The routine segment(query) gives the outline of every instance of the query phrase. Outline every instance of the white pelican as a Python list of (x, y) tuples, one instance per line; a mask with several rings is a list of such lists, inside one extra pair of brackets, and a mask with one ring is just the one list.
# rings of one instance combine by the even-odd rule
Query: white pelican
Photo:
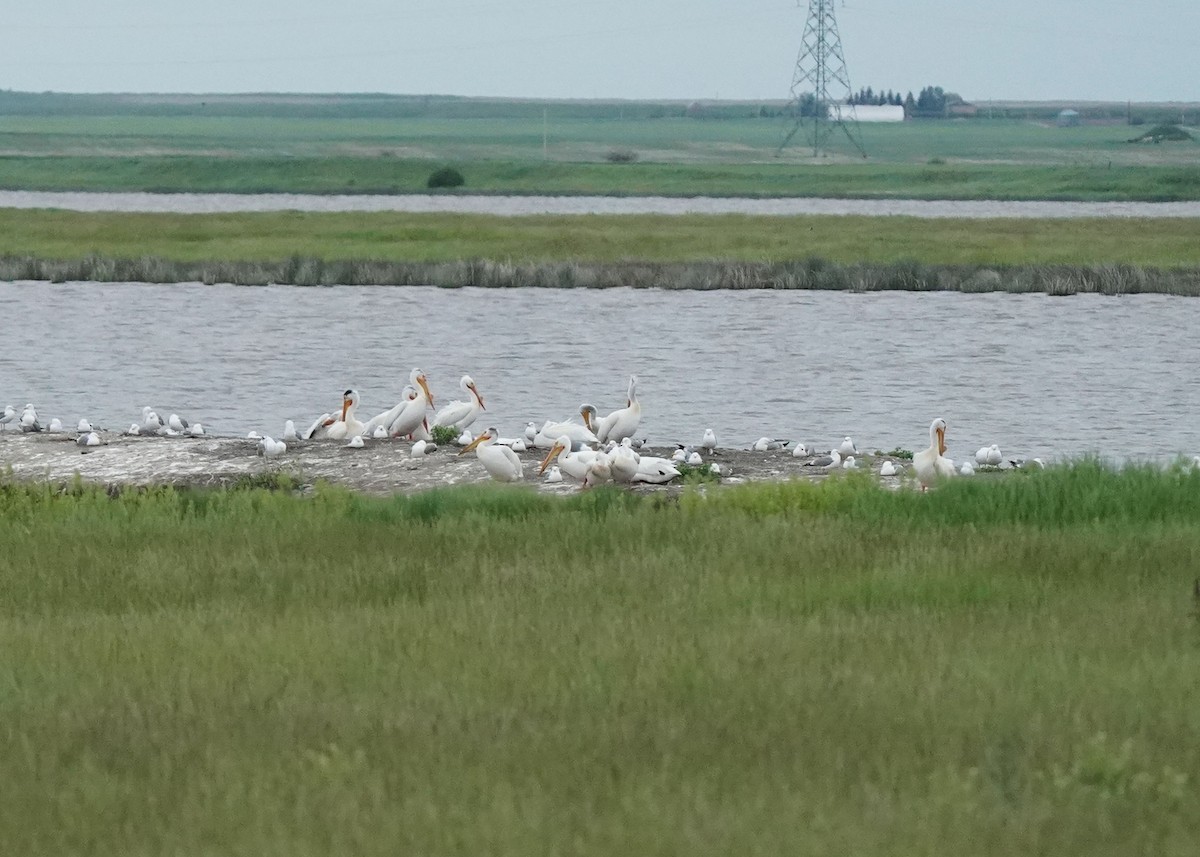
[(858, 454), (858, 451), (851, 437), (846, 436), (837, 449), (840, 455), (844, 458), (851, 457)]
[(989, 448), (987, 456), (987, 464), (991, 466), (998, 466), (1002, 463), (1003, 459), (1000, 448), (996, 444), (992, 444)]
[(682, 475), (672, 460), (661, 457), (641, 455), (638, 458), (638, 469), (632, 481), (652, 484), (664, 484)]
[(454, 427), (461, 430), (465, 429), (475, 422), (481, 411), (486, 409), (483, 401), (474, 382), (469, 375), (463, 375), (460, 381), (460, 388), (469, 395), (467, 401), (451, 401), (436, 414), (433, 425)]
[(626, 407), (612, 412), (600, 419), (595, 426), (588, 425), (594, 432), (599, 442), (603, 443), (610, 440), (618, 442), (627, 437), (631, 437), (636, 431), (640, 422), (641, 414), (641, 406), (636, 396), (637, 375), (631, 375), (629, 381)]
[(913, 458), (913, 467), (923, 491), (939, 479), (955, 476), (956, 471), (952, 460), (943, 456), (946, 450), (945, 439), (947, 424), (943, 418), (937, 418), (930, 425), (930, 446), (916, 453)]
[(365, 424), (356, 418), (355, 411), (359, 401), (359, 395), (355, 389), (347, 389), (343, 395), (343, 404), (340, 418), (326, 427), (324, 436), (331, 439), (339, 440), (361, 436), (366, 428)]
[(717, 445), (717, 442), (715, 434), (711, 428), (706, 428), (703, 436), (702, 447), (710, 452), (716, 449)]
[(575, 452), (570, 451), (572, 443), (569, 436), (563, 434), (552, 445), (549, 452), (543, 460), (538, 473), (544, 472), (556, 459), (561, 471), (579, 480), (584, 480), (588, 467), (597, 456), (597, 451), (585, 448)]
[(551, 449), (561, 437), (566, 437), (570, 443), (569, 449), (578, 449), (585, 444), (598, 443), (598, 438), (593, 432), (583, 425), (569, 421), (557, 422), (546, 421), (535, 436), (533, 444), (534, 448)]
[(556, 466), (551, 466), (545, 475), (545, 482), (550, 483), (561, 483), (563, 479), (560, 469)]
[(427, 409), (433, 406), (434, 400), (425, 375), (421, 369), (415, 367), (410, 373), (411, 398), (407, 387), (401, 401), (391, 409), (372, 418), (366, 425), (372, 431), (375, 425), (383, 425), (390, 437), (403, 437), (414, 433), (425, 422)]
[(880, 471), (880, 476), (885, 477), (891, 477), (897, 475), (897, 470), (893, 462), (888, 460), (882, 464)]
[(0, 426), (6, 431), (8, 425), (17, 419), (17, 413), (15, 408), (11, 405), (6, 405), (4, 411), (3, 415), (0, 419)]
[(333, 423), (333, 413), (324, 413), (316, 419), (310, 427), (304, 432), (303, 437), (306, 440), (324, 437), (325, 427)]
[(77, 445), (82, 447), (97, 446), (101, 443), (100, 439), (97, 433), (93, 431), (89, 431), (79, 435), (76, 441)]
[(433, 439), (429, 426), (427, 418), (423, 418), (421, 423), (417, 428), (413, 430), (410, 436), (413, 441), (424, 440), (431, 443)]
[(495, 443), (499, 435), (497, 428), (489, 427), (459, 452), (460, 456), (474, 449), (477, 457), (493, 480), (504, 482), (519, 482), (523, 476), (522, 463), (516, 454), (508, 447)]
[(285, 421), (285, 423), (282, 438), (285, 442), (294, 442), (298, 440), (295, 424), (293, 420), (289, 419)]

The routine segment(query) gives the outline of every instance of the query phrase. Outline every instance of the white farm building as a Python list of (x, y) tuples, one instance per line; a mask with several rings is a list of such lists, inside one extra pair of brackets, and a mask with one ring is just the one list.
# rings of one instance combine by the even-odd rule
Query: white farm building
[(903, 122), (905, 118), (904, 107), (900, 105), (857, 105), (829, 104), (830, 119), (835, 120), (843, 119), (847, 120), (856, 119), (860, 122)]

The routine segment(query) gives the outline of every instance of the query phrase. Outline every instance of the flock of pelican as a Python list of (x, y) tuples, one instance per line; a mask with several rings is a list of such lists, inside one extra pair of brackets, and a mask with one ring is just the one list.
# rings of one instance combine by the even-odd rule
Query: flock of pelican
[[(664, 484), (681, 476), (680, 463), (695, 467), (717, 449), (716, 436), (710, 427), (696, 448), (681, 444), (670, 458), (643, 454), (635, 435), (641, 423), (642, 407), (637, 397), (637, 377), (630, 376), (624, 406), (603, 415), (590, 403), (579, 407), (579, 420), (529, 422), (521, 436), (506, 438), (492, 425), (475, 436), (469, 431), (487, 408), (473, 378), (463, 374), (459, 384), (465, 398), (448, 403), (438, 411), (424, 371), (414, 367), (398, 404), (363, 421), (358, 415), (359, 395), (353, 388), (344, 392), (340, 409), (323, 413), (302, 433), (291, 420), (286, 421), (281, 440), (251, 432), (260, 455), (272, 459), (286, 453), (289, 443), (322, 439), (346, 441), (346, 447), (363, 447), (364, 439), (404, 438), (413, 441), (409, 454), (416, 459), (436, 449), (433, 431), (441, 427), (461, 447), (460, 456), (473, 452), (490, 478), (504, 483), (524, 480), (524, 468), (518, 453), (533, 448), (547, 451), (537, 471), (549, 482), (562, 482), (564, 474), (586, 487), (606, 482)], [(939, 417), (929, 425), (930, 445), (914, 454), (911, 468), (922, 490), (943, 479), (975, 472), (969, 461), (958, 467), (946, 455), (947, 422)], [(147, 405), (140, 421), (132, 423), (126, 435), (204, 436), (204, 428), (173, 413), (165, 420)], [(807, 466), (825, 469), (856, 469), (858, 450), (850, 436), (824, 454), (800, 443), (791, 452)], [(31, 403), (19, 412), (9, 405), (0, 419), (0, 430), (14, 424), (25, 432), (65, 430), (57, 418), (44, 427)], [(981, 447), (974, 458), (980, 466), (998, 467), (1004, 461), (998, 446)], [(102, 442), (87, 418), (77, 424), (79, 446), (97, 446)], [(762, 437), (751, 445), (752, 451), (784, 450), (791, 441)], [(903, 466), (888, 459), (879, 471), (882, 477), (899, 475)], [(719, 475), (720, 465), (708, 465)]]

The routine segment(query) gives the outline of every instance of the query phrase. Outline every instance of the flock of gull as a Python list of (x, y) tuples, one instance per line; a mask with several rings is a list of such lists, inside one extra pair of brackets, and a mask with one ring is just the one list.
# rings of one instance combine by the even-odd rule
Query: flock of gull
[[(634, 438), (642, 419), (635, 375), (630, 377), (624, 406), (602, 416), (592, 404), (582, 404), (578, 420), (529, 422), (519, 437), (503, 437), (494, 425), (473, 436), (471, 428), (487, 408), (472, 377), (463, 375), (459, 385), (466, 397), (434, 411), (434, 399), (422, 370), (414, 368), (398, 404), (364, 421), (356, 415), (360, 396), (351, 388), (344, 392), (340, 409), (322, 414), (302, 432), (288, 419), (280, 439), (250, 431), (260, 456), (273, 459), (287, 452), (289, 443), (322, 439), (346, 441), (346, 447), (362, 448), (366, 439), (404, 438), (411, 440), (410, 457), (419, 458), (436, 450), (435, 436), (450, 437), (464, 455), (473, 452), (492, 480), (515, 483), (524, 479), (524, 467), (518, 454), (532, 448), (547, 451), (537, 471), (547, 482), (562, 482), (565, 475), (587, 487), (607, 482), (665, 484), (682, 475), (681, 465), (691, 468), (705, 467), (705, 456), (717, 453), (717, 440), (712, 428), (705, 430), (702, 441), (694, 446), (680, 444), (670, 458), (642, 454), (643, 442)], [(939, 417), (929, 425), (930, 446), (913, 454), (911, 468), (922, 490), (944, 478), (975, 473), (969, 460), (958, 467), (945, 455), (947, 422)], [(147, 405), (139, 422), (131, 423), (126, 435), (204, 437), (204, 427), (172, 413), (165, 420)], [(819, 453), (802, 443), (790, 448), (804, 466), (825, 469), (858, 469), (858, 450), (849, 436), (827, 453)], [(0, 418), (0, 430), (15, 424), (22, 432), (61, 432), (66, 430), (58, 418), (43, 426), (32, 403), (19, 412), (9, 404)], [(989, 469), (1007, 465), (997, 445), (981, 448), (975, 455), (975, 463)], [(78, 446), (91, 447), (103, 443), (88, 419), (80, 419), (76, 427)], [(763, 436), (751, 445), (751, 451), (786, 450), (791, 441)], [(905, 466), (888, 459), (880, 468), (880, 476), (899, 476)], [(709, 471), (720, 476), (721, 466), (708, 461)], [(1031, 465), (1042, 466), (1040, 459), (1031, 459)]]

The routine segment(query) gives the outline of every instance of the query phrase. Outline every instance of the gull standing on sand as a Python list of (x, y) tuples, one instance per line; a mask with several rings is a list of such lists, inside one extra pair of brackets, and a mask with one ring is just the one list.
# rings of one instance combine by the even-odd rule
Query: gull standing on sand
[(43, 428), (39, 421), (35, 406), (31, 403), (27, 403), (22, 412), (20, 422), (20, 427), (22, 432), (41, 432)]
[(844, 458), (851, 457), (857, 455), (858, 451), (855, 444), (850, 436), (846, 436), (837, 449), (840, 455)]
[(703, 437), (701, 446), (710, 453), (716, 449), (717, 445), (717, 440), (714, 431), (710, 428), (706, 428)]
[(285, 421), (282, 439), (286, 442), (294, 442), (298, 440), (295, 424), (293, 420), (289, 419)]
[(0, 429), (7, 430), (7, 426), (17, 420), (17, 412), (13, 405), (6, 405), (4, 411), (3, 415), (0, 419)]

